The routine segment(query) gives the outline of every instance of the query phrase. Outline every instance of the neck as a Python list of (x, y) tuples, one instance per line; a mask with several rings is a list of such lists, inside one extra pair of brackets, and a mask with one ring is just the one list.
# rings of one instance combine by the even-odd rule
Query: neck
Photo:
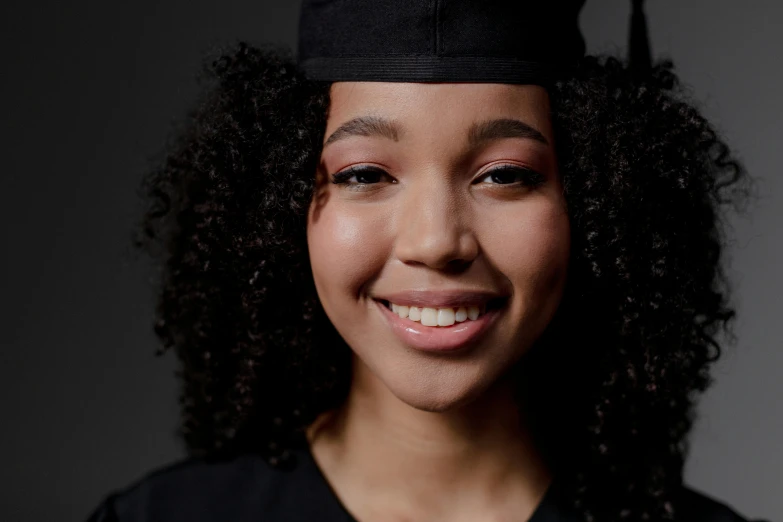
[(515, 519), (523, 520), (535, 510), (551, 480), (548, 469), (533, 445), (510, 384), (503, 379), (471, 403), (442, 412), (421, 411), (402, 402), (355, 357), (352, 386), (347, 399), (341, 408), (318, 419), (308, 432), (313, 455), (343, 504), (360, 520), (373, 520), (376, 513), (397, 513), (400, 519), (491, 520), (490, 513), (515, 513)]

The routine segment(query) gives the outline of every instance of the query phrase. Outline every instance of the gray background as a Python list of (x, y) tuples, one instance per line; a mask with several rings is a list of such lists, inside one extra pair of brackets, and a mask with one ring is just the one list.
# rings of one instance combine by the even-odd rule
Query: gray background
[[(149, 159), (161, 149), (171, 123), (182, 115), (197, 92), (193, 79), (203, 53), (213, 45), (239, 38), (294, 43), (298, 2), (177, 0), (164, 3), (144, 0), (123, 3), (91, 1), (83, 2), (4, 2), (0, 12), (2, 133), (0, 296), (1, 300), (0, 403), (4, 418), (0, 432), (0, 521), (74, 521), (83, 520), (104, 494), (183, 454), (173, 435), (177, 408), (173, 355), (154, 358), (155, 341), (151, 331), (152, 296), (146, 263), (134, 259), (128, 246), (130, 227), (140, 211), (135, 189)], [(719, 498), (743, 514), (783, 521), (783, 352), (780, 339), (783, 249), (783, 180), (779, 172), (783, 130), (782, 3), (775, 1), (650, 1), (647, 10), (655, 55), (672, 55), (683, 80), (692, 87), (695, 98), (759, 179), (762, 198), (750, 216), (732, 220), (734, 237), (728, 260), (737, 291), (739, 343), (726, 353), (716, 372), (717, 385), (704, 396), (685, 478), (694, 487)], [(589, 51), (624, 51), (630, 2), (618, 0), (590, 0), (582, 15)]]

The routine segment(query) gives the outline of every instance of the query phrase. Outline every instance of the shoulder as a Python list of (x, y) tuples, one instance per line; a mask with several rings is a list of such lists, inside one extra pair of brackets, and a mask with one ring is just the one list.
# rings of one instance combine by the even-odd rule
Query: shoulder
[(731, 505), (695, 488), (686, 485), (681, 489), (680, 506), (680, 520), (691, 522), (763, 522), (765, 521), (747, 518), (741, 514)]
[(124, 488), (117, 489), (108, 494), (90, 516), (87, 522), (149, 522), (161, 520), (168, 522), (186, 521), (191, 522), (205, 522), (233, 520), (278, 520), (274, 517), (259, 519), (260, 514), (274, 513), (281, 498), (285, 498), (296, 479), (296, 473), (272, 469), (259, 455), (246, 454), (230, 460), (211, 462), (191, 458), (178, 461), (151, 471)]

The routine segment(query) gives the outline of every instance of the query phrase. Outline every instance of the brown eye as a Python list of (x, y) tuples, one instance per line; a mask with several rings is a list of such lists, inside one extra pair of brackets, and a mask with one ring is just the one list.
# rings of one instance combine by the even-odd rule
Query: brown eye
[(477, 182), (484, 180), (489, 184), (506, 185), (522, 185), (532, 187), (536, 187), (542, 184), (545, 179), (543, 175), (531, 169), (522, 167), (508, 165), (495, 168), (485, 173), (483, 177), (479, 178)]
[[(332, 183), (336, 184), (355, 185), (364, 185), (380, 183), (385, 177), (389, 177), (389, 174), (381, 168), (370, 166), (359, 166), (357, 167), (351, 167), (343, 171), (337, 173), (332, 176)], [(355, 177), (355, 181), (351, 180)]]

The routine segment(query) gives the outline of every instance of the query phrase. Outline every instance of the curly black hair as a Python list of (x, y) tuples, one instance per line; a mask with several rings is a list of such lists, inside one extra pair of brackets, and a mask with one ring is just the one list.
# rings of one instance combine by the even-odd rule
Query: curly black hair
[[(572, 246), (567, 288), (558, 312), (538, 342), (513, 371), (521, 394), (536, 394), (531, 414), (536, 438), (565, 495), (586, 520), (676, 520), (688, 434), (694, 420), (695, 395), (711, 385), (710, 366), (721, 355), (720, 329), (733, 344), (729, 283), (721, 265), (726, 240), (723, 206), (740, 210), (751, 193), (751, 178), (688, 96), (669, 61), (661, 61), (642, 76), (613, 56), (586, 56), (572, 73), (549, 86), (558, 158), (571, 221)], [(351, 351), (324, 314), (315, 290), (306, 244), (306, 221), (329, 108), (329, 83), (306, 80), (287, 51), (238, 43), (205, 65), (206, 90), (160, 162), (146, 177), (141, 190), (149, 206), (134, 236), (135, 245), (161, 261), (155, 330), (163, 344), (159, 354), (172, 347), (180, 360), (182, 422), (179, 430), (191, 456), (212, 460), (255, 451), (274, 467), (295, 465), (292, 449), (306, 444), (305, 429), (319, 414), (339, 406), (349, 390)]]

